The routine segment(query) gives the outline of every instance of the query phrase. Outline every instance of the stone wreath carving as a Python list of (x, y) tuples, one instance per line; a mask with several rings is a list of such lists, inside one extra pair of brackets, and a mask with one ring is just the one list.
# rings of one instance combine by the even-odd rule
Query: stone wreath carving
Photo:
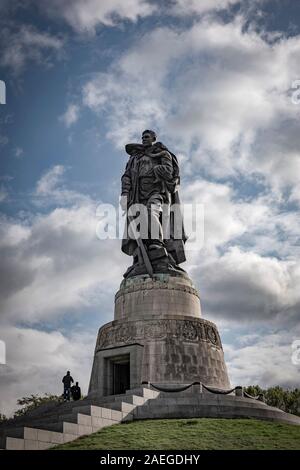
[(158, 321), (133, 321), (118, 325), (112, 326), (104, 326), (99, 331), (96, 348), (97, 350), (116, 345), (155, 339), (156, 340), (163, 339), (169, 336), (174, 336), (182, 340), (191, 342), (206, 341), (214, 345), (215, 347), (222, 348), (220, 338), (217, 329), (213, 324), (202, 319), (195, 320), (162, 319)]
[[(191, 321), (184, 321), (182, 325), (181, 326), (181, 335), (184, 339), (191, 340), (197, 340), (198, 335), (197, 328)], [(200, 336), (201, 338), (203, 337), (201, 336)]]

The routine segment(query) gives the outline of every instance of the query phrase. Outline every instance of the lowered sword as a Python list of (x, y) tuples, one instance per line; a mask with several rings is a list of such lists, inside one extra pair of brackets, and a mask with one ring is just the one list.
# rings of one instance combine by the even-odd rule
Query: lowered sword
[(135, 239), (137, 243), (139, 249), (147, 271), (150, 277), (153, 278), (154, 272), (153, 273), (153, 268), (148, 255), (147, 251), (143, 242), (141, 238), (140, 237), (136, 237)]
[(140, 253), (142, 259), (145, 265), (147, 272), (151, 278), (153, 278), (154, 272), (153, 273), (153, 268), (143, 241), (140, 236), (137, 235), (138, 232), (134, 217), (126, 215), (128, 216), (128, 220), (130, 220), (130, 224), (134, 223), (134, 230), (132, 230), (133, 234), (134, 234), (134, 238), (138, 246)]

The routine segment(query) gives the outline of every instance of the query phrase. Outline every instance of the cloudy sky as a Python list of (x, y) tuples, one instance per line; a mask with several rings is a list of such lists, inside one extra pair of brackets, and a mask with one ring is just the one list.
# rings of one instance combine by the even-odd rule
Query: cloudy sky
[(0, 339), (7, 345), (7, 365), (0, 365), (0, 411), (10, 414), (14, 410), (17, 398), (32, 393), (61, 393), (61, 377), (68, 368), (87, 392), (94, 345), (98, 327), (112, 319), (114, 295), (130, 260), (120, 252), (120, 241), (100, 241), (96, 236), (97, 217), (96, 208), (99, 203), (118, 204), (121, 171), (126, 163), (124, 143), (139, 139), (143, 128), (153, 128), (180, 160), (182, 176), (181, 199), (204, 204), (205, 224), (204, 247), (189, 253), (186, 268), (200, 292), (204, 316), (219, 325), (232, 384), (247, 384), (299, 386), (300, 365), (292, 363), (292, 342), (300, 339), (300, 216), (300, 158), (299, 105), (295, 96), (294, 82), (300, 78), (300, 3), (292, 0), (177, 0), (163, 1), (137, 0), (0, 0), (0, 79), (6, 82), (6, 105), (0, 105), (1, 300)]

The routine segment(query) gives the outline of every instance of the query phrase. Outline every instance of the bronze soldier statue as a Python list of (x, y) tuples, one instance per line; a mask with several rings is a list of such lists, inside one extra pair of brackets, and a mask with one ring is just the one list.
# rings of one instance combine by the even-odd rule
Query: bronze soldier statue
[(133, 256), (133, 264), (123, 276), (128, 277), (140, 274), (168, 273), (180, 275), (185, 271), (178, 265), (185, 261), (184, 244), (186, 240), (180, 207), (178, 188), (180, 181), (178, 161), (175, 155), (169, 151), (167, 147), (160, 142), (156, 142), (156, 133), (151, 130), (145, 130), (142, 135), (142, 144), (136, 143), (127, 144), (125, 148), (130, 157), (122, 177), (121, 206), (126, 213), (126, 223), (125, 232), (122, 242), (122, 251), (128, 255)]

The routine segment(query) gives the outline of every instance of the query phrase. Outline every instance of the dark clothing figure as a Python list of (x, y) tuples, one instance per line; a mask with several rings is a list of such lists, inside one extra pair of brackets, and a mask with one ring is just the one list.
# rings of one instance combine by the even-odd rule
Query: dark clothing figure
[[(122, 178), (122, 187), (121, 192), (122, 196), (126, 196), (128, 200), (128, 210), (134, 203), (139, 203), (145, 205), (149, 213), (149, 217), (158, 235), (154, 241), (156, 244), (161, 244), (165, 246), (168, 252), (172, 254), (173, 258), (177, 265), (185, 261), (184, 244), (186, 240), (183, 225), (179, 227), (182, 234), (180, 240), (176, 236), (176, 232), (173, 214), (170, 215), (170, 238), (165, 239), (161, 223), (162, 211), (162, 205), (180, 204), (177, 187), (180, 182), (178, 162), (176, 156), (169, 151), (161, 142), (157, 142), (147, 148), (142, 144), (126, 144), (126, 152), (131, 155)], [(134, 255), (136, 247), (136, 241), (130, 237), (125, 233), (122, 242), (122, 251), (129, 255)], [(153, 242), (150, 236), (150, 243)]]
[(140, 144), (126, 144), (126, 150), (130, 157), (124, 173), (122, 177), (122, 195), (128, 196), (128, 201), (129, 205), (136, 203), (145, 203), (154, 194), (160, 195), (165, 203), (170, 202), (169, 191), (174, 192), (178, 181), (179, 172), (177, 160), (175, 155), (171, 154), (163, 144), (157, 142), (150, 148), (146, 148)]
[(78, 384), (78, 382), (77, 381), (75, 386), (74, 384), (71, 388), (71, 394), (74, 401), (76, 401), (80, 399), (81, 397), (81, 390)]
[(69, 371), (68, 371), (66, 375), (63, 377), (62, 381), (64, 385), (64, 390), (63, 397), (64, 395), (64, 400), (70, 401), (70, 398), (71, 384), (75, 382), (74, 381)]
[(67, 374), (67, 375), (63, 377), (62, 381), (65, 387), (66, 387), (70, 388), (72, 383), (74, 383), (74, 381), (71, 375), (69, 374)]

